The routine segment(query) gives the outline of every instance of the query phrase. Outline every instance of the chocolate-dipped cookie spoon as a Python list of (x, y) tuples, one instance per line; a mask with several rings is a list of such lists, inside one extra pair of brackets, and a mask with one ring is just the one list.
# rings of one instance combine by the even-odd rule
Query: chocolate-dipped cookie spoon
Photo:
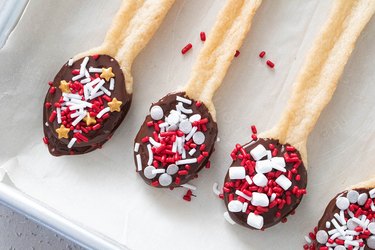
[(264, 229), (272, 226), (283, 220), (296, 209), (306, 191), (307, 177), (307, 155), (306, 144), (308, 136), (314, 127), (322, 111), (331, 99), (335, 90), (339, 79), (361, 32), (374, 13), (375, 1), (368, 0), (360, 1), (352, 0), (344, 1), (338, 0), (333, 2), (333, 6), (329, 17), (321, 32), (316, 39), (296, 80), (292, 94), (286, 109), (281, 116), (280, 122), (271, 130), (260, 135), (259, 139), (254, 135), (252, 141), (242, 146), (238, 143), (231, 154), (233, 161), (225, 177), (223, 191), (225, 204), (228, 211), (224, 216), (230, 221), (252, 229)]
[(131, 66), (135, 58), (150, 40), (175, 0), (157, 0), (153, 1), (139, 0), (124, 0), (101, 46), (75, 56), (66, 63), (56, 75), (46, 95), (43, 113), (45, 141), (51, 154), (55, 156), (83, 154), (101, 147), (113, 134), (125, 117), (130, 107), (132, 94), (133, 79), (131, 75)]
[(213, 27), (201, 51), (193, 68), (189, 82), (181, 92), (169, 94), (153, 104), (135, 139), (134, 157), (137, 171), (147, 184), (157, 187), (177, 187), (183, 185), (196, 176), (197, 172), (206, 165), (210, 156), (213, 151), (218, 131), (216, 121), (216, 115), (212, 99), (214, 93), (222, 82), (236, 51), (242, 44), (244, 39), (250, 28), (253, 17), (261, 2), (260, 0), (241, 0), (235, 1), (229, 0), (219, 14)]
[(375, 178), (372, 178), (371, 180), (357, 184), (336, 195), (329, 203), (315, 230), (305, 237), (308, 242), (304, 247), (306, 249), (318, 249), (322, 250), (335, 249), (359, 249), (366, 250), (375, 249), (375, 206), (374, 202), (375, 196)]

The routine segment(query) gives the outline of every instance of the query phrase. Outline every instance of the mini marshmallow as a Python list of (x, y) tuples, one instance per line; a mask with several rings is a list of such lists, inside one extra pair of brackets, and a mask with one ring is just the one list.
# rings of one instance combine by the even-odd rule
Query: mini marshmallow
[(164, 114), (163, 109), (161, 107), (156, 105), (157, 106), (153, 106), (150, 111), (151, 118), (154, 120), (159, 120), (163, 118)]
[(257, 215), (253, 213), (249, 213), (248, 217), (247, 218), (247, 223), (248, 225), (257, 229), (262, 229), (264, 222), (264, 220), (262, 216), (261, 215)]
[(271, 162), (278, 165), (279, 167), (284, 168), (285, 168), (286, 165), (285, 160), (283, 157), (273, 157), (271, 160)]
[(368, 198), (368, 197), (367, 193), (363, 193), (359, 195), (357, 203), (359, 204), (357, 205), (363, 206), (366, 202)]
[(336, 200), (336, 206), (341, 210), (345, 210), (349, 207), (350, 203), (348, 199), (345, 197), (338, 197)]
[(153, 166), (148, 166), (144, 169), (144, 173), (143, 171), (145, 177), (148, 179), (153, 179), (156, 175), (157, 174), (152, 172), (157, 169)]
[(322, 230), (319, 230), (316, 234), (316, 239), (320, 244), (324, 244), (326, 243), (328, 239), (328, 235), (326, 231)]
[(254, 192), (252, 194), (252, 198), (251, 203), (253, 206), (257, 206), (266, 207), (269, 205), (269, 200), (266, 194), (262, 193)]
[(188, 120), (184, 120), (180, 122), (179, 126), (179, 130), (181, 130), (184, 134), (188, 134), (191, 130), (192, 129), (192, 125)]
[(372, 199), (375, 198), (375, 188), (371, 190), (370, 189), (369, 194)]
[(195, 144), (200, 145), (204, 143), (205, 139), (205, 135), (201, 132), (199, 132), (201, 131), (197, 132), (193, 135), (193, 139), (194, 143), (197, 143)]
[(241, 212), (243, 207), (243, 203), (237, 200), (233, 200), (228, 203), (228, 210), (231, 212)]
[(169, 174), (165, 173), (159, 176), (159, 184), (162, 186), (169, 186), (172, 182), (172, 178)]
[(170, 164), (167, 168), (166, 172), (170, 175), (173, 175), (177, 173), (179, 169), (179, 167), (175, 164)]
[(354, 190), (350, 190), (347, 194), (347, 197), (350, 203), (357, 203), (359, 197), (359, 193), (358, 192)]
[(199, 114), (195, 114), (191, 116), (190, 115), (189, 121), (192, 123), (196, 121), (202, 120), (201, 119), (201, 115)]
[(291, 187), (292, 183), (285, 175), (281, 175), (274, 181), (285, 190), (287, 190)]
[(253, 179), (254, 184), (260, 187), (264, 187), (267, 186), (268, 181), (267, 177), (263, 174), (262, 173), (258, 173), (253, 177), (252, 181)]
[(265, 156), (267, 155), (267, 151), (265, 147), (262, 145), (260, 144), (255, 147), (255, 148), (250, 151), (251, 156), (257, 161), (261, 159)]
[(244, 179), (245, 177), (246, 172), (244, 167), (240, 166), (241, 167), (230, 167), (229, 170), (229, 175), (230, 179)]
[(269, 160), (259, 160), (261, 161), (257, 161), (256, 164), (255, 169), (257, 173), (267, 173), (271, 171), (272, 171), (273, 165), (271, 161)]

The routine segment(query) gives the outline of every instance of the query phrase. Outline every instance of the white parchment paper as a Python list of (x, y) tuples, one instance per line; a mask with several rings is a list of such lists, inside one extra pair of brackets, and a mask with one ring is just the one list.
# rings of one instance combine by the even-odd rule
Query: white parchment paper
[[(0, 118), (0, 170), (5, 170), (18, 188), (61, 212), (66, 216), (125, 244), (132, 249), (300, 249), (303, 243), (303, 236), (315, 225), (327, 203), (336, 193), (351, 185), (375, 175), (375, 98), (375, 42), (375, 18), (371, 21), (361, 36), (332, 101), (323, 113), (308, 142), (309, 166), (308, 194), (294, 216), (288, 217), (288, 223), (278, 225), (264, 232), (252, 231), (228, 224), (223, 217), (225, 210), (224, 203), (212, 194), (212, 183), (222, 181), (230, 162), (229, 153), (236, 142), (245, 143), (250, 135), (249, 124), (256, 124), (259, 131), (267, 130), (275, 124), (288, 99), (295, 76), (313, 39), (327, 16), (332, 1), (265, 0), (256, 15), (252, 29), (242, 48), (240, 57), (236, 58), (214, 100), (218, 112), (219, 136), (221, 140), (217, 143), (210, 170), (205, 170), (191, 183), (199, 187), (191, 203), (182, 200), (183, 189), (173, 191), (156, 189), (145, 185), (135, 171), (132, 148), (134, 137), (145, 116), (150, 104), (187, 82), (191, 67), (201, 46), (199, 31), (206, 31), (207, 35), (224, 1), (177, 0), (162, 26), (148, 46), (136, 60), (133, 70), (135, 88), (131, 110), (113, 138), (103, 148), (87, 155), (57, 158), (50, 156), (42, 140), (42, 107), (48, 81), (52, 79), (63, 63), (75, 54), (100, 44), (120, 1), (31, 0), (23, 17), (0, 54)], [(275, 62), (276, 68), (271, 71), (257, 55), (264, 49), (267, 53), (267, 58)], [(193, 50), (183, 57), (179, 51), (188, 41), (193, 43)]]

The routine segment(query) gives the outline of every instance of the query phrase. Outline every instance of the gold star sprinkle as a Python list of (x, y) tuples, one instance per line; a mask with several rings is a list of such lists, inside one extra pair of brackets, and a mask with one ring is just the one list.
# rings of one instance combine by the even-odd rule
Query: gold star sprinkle
[(119, 112), (121, 111), (120, 107), (122, 104), (122, 102), (117, 100), (117, 98), (113, 98), (111, 102), (108, 102), (108, 106), (110, 107), (110, 111), (112, 112), (116, 111)]
[(96, 122), (95, 118), (91, 117), (89, 113), (87, 113), (86, 117), (83, 118), (83, 119), (86, 123), (87, 126), (89, 126), (93, 124), (96, 124)]
[(64, 93), (70, 93), (71, 91), (69, 85), (69, 83), (64, 80), (63, 80), (61, 81), (60, 82), (59, 89)]
[(102, 68), (102, 72), (100, 76), (101, 78), (106, 80), (107, 81), (108, 81), (113, 77), (116, 75), (112, 72), (112, 67), (108, 67), (110, 68)]
[(56, 129), (56, 131), (58, 135), (58, 139), (64, 138), (68, 139), (69, 137), (68, 138), (68, 134), (70, 130), (70, 129), (67, 128), (63, 125), (61, 125), (60, 128)]

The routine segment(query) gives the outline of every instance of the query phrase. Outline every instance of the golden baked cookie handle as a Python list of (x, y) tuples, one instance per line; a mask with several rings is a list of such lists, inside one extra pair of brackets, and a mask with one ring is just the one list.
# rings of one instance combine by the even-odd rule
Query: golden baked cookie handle
[(301, 153), (303, 159), (306, 163), (306, 142), (309, 135), (316, 123), (322, 111), (331, 99), (336, 88), (338, 81), (353, 50), (357, 39), (363, 29), (375, 12), (375, 1), (371, 0), (350, 0), (344, 1), (340, 0), (336, 0), (330, 14), (329, 20), (323, 28), (307, 57), (294, 85), (292, 95), (283, 114), (278, 124), (271, 130), (259, 136), (269, 138), (279, 138), (281, 143), (289, 143), (295, 146)]
[(215, 120), (216, 116), (214, 106), (212, 103), (212, 98), (215, 92), (222, 82), (233, 58), (236, 52), (242, 44), (251, 26), (252, 20), (255, 13), (261, 3), (261, 0), (238, 0), (234, 1), (227, 1), (226, 5), (222, 10), (204, 45), (193, 68), (189, 81), (185, 88), (187, 95), (192, 98), (204, 102)]
[(97, 54), (104, 54), (112, 56), (118, 61), (125, 76), (126, 86), (127, 92), (131, 94), (133, 89), (133, 78), (131, 75), (131, 66), (135, 58), (147, 44), (161, 24), (164, 18), (175, 1), (176, 0), (124, 0), (108, 32), (102, 45), (86, 52), (79, 54), (74, 57), (75, 60), (88, 55)]

